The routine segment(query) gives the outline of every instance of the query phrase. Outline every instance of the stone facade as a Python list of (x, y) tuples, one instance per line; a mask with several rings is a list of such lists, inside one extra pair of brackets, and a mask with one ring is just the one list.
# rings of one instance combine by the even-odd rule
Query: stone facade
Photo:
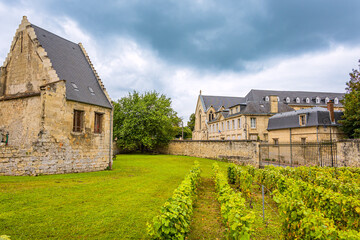
[(273, 130), (269, 131), (269, 143), (272, 144), (276, 143), (280, 144), (293, 142), (291, 143), (307, 143), (326, 142), (335, 141), (343, 139), (344, 135), (337, 126), (331, 126), (327, 127), (321, 126), (314, 126), (310, 127), (306, 127), (287, 129), (283, 129)]
[(205, 96), (200, 94), (196, 103), (195, 116), (195, 125), (192, 137), (193, 140), (256, 140), (267, 141), (269, 140), (267, 128), (268, 124), (268, 119), (276, 113), (316, 107), (326, 107), (327, 102), (332, 99), (335, 101), (334, 110), (344, 110), (341, 101), (343, 94), (339, 93), (303, 92), (260, 90), (252, 90), (244, 97)]
[[(112, 165), (112, 109), (87, 103), (68, 100), (66, 96), (66, 80), (60, 80), (45, 50), (39, 43), (36, 34), (25, 16), (17, 31), (11, 46), (11, 50), (1, 69), (0, 84), (0, 130), (8, 134), (7, 147), (3, 142), (0, 146), (0, 175), (31, 175), (82, 172), (103, 170)], [(74, 116), (74, 110), (82, 111), (84, 115), (81, 131), (73, 132)], [(101, 132), (94, 130), (95, 113), (101, 115)], [(85, 51), (84, 56), (88, 57)], [(104, 93), (108, 96), (104, 88)]]
[(203, 158), (218, 159), (227, 159), (234, 162), (238, 164), (249, 164), (258, 167), (259, 165), (259, 154), (258, 150), (259, 146), (259, 142), (251, 141), (215, 141), (217, 140), (209, 141), (190, 141), (186, 140), (182, 141), (178, 140), (174, 140), (165, 148), (160, 150), (160, 152), (165, 154), (180, 155), (199, 157)]

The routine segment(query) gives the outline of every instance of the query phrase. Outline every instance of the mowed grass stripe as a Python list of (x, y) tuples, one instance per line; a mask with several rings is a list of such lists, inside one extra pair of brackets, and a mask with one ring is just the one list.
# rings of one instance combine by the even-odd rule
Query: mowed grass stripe
[[(146, 239), (146, 222), (150, 222), (154, 216), (158, 214), (161, 207), (172, 194), (175, 188), (179, 185), (193, 165), (194, 160), (199, 160), (203, 177), (211, 177), (211, 166), (214, 160), (180, 156), (160, 155), (118, 155), (114, 163), (113, 170), (87, 173), (52, 175), (33, 177), (20, 177), (0, 176), (0, 234), (8, 235), (15, 239)], [(225, 169), (227, 165), (226, 163), (218, 163)]]

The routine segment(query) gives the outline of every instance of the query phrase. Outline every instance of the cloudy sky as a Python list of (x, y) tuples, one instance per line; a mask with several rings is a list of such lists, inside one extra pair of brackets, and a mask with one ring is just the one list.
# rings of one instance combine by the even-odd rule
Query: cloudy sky
[(2, 63), (9, 51), (11, 41), (23, 15), (27, 16), (30, 22), (76, 43), (82, 42), (113, 100), (119, 99), (134, 90), (141, 91), (155, 90), (172, 98), (174, 108), (186, 121), (194, 109), (200, 89), (204, 95), (244, 96), (250, 89), (294, 90), (313, 91), (343, 92), (350, 71), (357, 67), (360, 56), (360, 32), (358, 28), (360, 21), (360, 0), (308, 0), (300, 1), (278, 0), (226, 0), (222, 1), (202, 0), (191, 0), (107, 1), (34, 0), (12, 1), (0, 0), (0, 59)]

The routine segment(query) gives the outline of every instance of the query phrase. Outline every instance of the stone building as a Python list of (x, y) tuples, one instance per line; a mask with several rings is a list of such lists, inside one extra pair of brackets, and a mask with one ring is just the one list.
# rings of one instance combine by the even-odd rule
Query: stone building
[(268, 141), (268, 121), (271, 116), (278, 113), (313, 107), (326, 107), (330, 99), (334, 100), (334, 108), (340, 111), (343, 107), (340, 101), (344, 97), (344, 93), (307, 92), (299, 91), (283, 91), (261, 90), (252, 90), (244, 97), (207, 96), (200, 93), (197, 103), (195, 113), (195, 127), (193, 133), (193, 140), (255, 140)]
[(0, 148), (0, 175), (27, 175), (50, 174), (104, 170), (112, 165), (112, 108), (111, 101), (102, 82), (95, 70), (86, 52), (81, 43), (77, 44), (67, 40), (30, 23), (24, 16), (22, 21), (14, 36), (9, 53), (0, 71), (0, 129), (2, 137), (2, 142)]
[(277, 114), (269, 118), (268, 127), (267, 129), (269, 133), (269, 143), (275, 144), (284, 143), (303, 143), (301, 144), (309, 143), (330, 142), (342, 139), (344, 136), (343, 132), (339, 128), (340, 125), (338, 121), (342, 118), (343, 112), (338, 110), (334, 112), (333, 101), (327, 102), (328, 108), (315, 107), (287, 112)]

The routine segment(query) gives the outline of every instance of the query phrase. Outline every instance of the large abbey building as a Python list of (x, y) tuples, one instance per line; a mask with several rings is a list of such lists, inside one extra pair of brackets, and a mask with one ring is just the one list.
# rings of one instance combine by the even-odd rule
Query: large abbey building
[(340, 101), (345, 93), (308, 92), (300, 91), (283, 91), (261, 90), (252, 90), (244, 97), (209, 96), (200, 94), (197, 103), (195, 113), (195, 127), (193, 133), (193, 140), (254, 140), (269, 141), (268, 121), (270, 117), (276, 114), (285, 112), (316, 107), (321, 107), (326, 108), (329, 101), (333, 101), (335, 110), (341, 110), (343, 107)]

